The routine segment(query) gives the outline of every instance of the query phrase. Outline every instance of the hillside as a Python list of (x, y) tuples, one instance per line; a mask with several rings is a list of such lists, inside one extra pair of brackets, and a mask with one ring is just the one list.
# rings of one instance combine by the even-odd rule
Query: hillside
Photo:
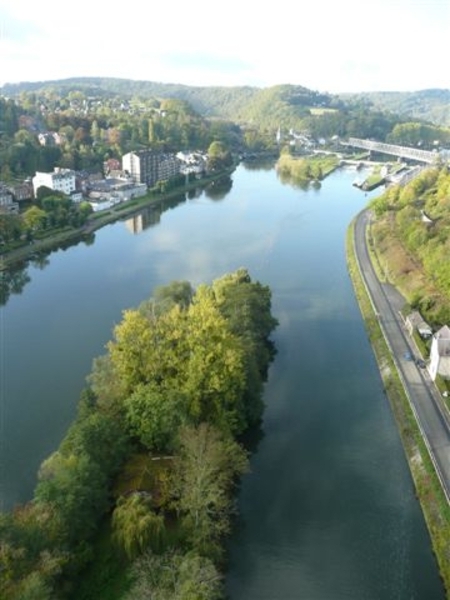
[(292, 126), (310, 113), (310, 109), (334, 108), (344, 104), (336, 97), (307, 89), (301, 86), (283, 85), (263, 89), (255, 87), (200, 87), (152, 82), (110, 78), (74, 78), (63, 80), (7, 84), (0, 88), (0, 94), (7, 97), (16, 97), (25, 92), (38, 93), (50, 90), (60, 95), (65, 95), (72, 91), (82, 91), (89, 96), (110, 96), (152, 98), (175, 98), (185, 100), (201, 115), (208, 118), (223, 118), (242, 123), (259, 121), (263, 120), (273, 127), (281, 125)]
[(374, 108), (385, 111), (388, 111), (404, 117), (428, 121), (437, 125), (446, 126), (450, 126), (450, 89), (428, 89), (424, 90), (411, 92), (372, 92), (356, 94), (344, 94), (341, 96), (343, 100), (354, 100), (358, 102), (369, 102)]

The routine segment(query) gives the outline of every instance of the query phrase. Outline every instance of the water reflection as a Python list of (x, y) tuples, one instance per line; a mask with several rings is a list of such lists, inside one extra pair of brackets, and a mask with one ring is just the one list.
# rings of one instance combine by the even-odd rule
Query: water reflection
[(27, 266), (23, 266), (22, 268), (14, 270), (8, 270), (0, 272), (0, 306), (6, 305), (11, 295), (15, 294), (17, 295), (21, 294), (26, 284), (30, 282), (31, 279), (27, 271)]
[(231, 190), (233, 183), (231, 178), (228, 174), (212, 182), (206, 187), (204, 191), (206, 197), (212, 200), (219, 201), (223, 200)]

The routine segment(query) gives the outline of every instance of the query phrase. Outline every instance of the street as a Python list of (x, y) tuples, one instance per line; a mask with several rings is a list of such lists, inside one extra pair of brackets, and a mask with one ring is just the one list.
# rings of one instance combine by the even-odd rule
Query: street
[(417, 350), (413, 341), (405, 329), (400, 310), (404, 303), (403, 298), (392, 285), (380, 282), (373, 268), (367, 246), (366, 231), (370, 218), (370, 212), (366, 210), (359, 214), (355, 221), (354, 238), (356, 256), (359, 268), (386, 341), (390, 349), (405, 389), (406, 393), (441, 483), (448, 502), (450, 503), (450, 416), (436, 387), (430, 377), (427, 370), (419, 367), (414, 360), (406, 358), (408, 353), (413, 356), (417, 356)]

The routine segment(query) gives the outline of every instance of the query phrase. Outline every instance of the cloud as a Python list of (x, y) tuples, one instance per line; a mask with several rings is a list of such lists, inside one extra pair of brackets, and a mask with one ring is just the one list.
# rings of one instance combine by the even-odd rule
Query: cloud
[(230, 0), (217, 11), (208, 0), (197, 0), (195, 5), (174, 0), (168, 5), (156, 3), (140, 18), (126, 8), (112, 10), (90, 0), (79, 0), (69, 7), (53, 0), (27, 4), (26, 10), (15, 0), (0, 0), (0, 54), (2, 58), (1, 77), (3, 81), (38, 80), (83, 76), (119, 77), (195, 85), (253, 85), (262, 86), (291, 83), (329, 92), (393, 89), (420, 89), (424, 87), (448, 87), (447, 71), (441, 67), (447, 55), (447, 41), (450, 24), (450, 1), (439, 0), (376, 0), (368, 9), (355, 0), (309, 4), (300, 10), (295, 0), (278, 0), (277, 5), (257, 6), (237, 0)]

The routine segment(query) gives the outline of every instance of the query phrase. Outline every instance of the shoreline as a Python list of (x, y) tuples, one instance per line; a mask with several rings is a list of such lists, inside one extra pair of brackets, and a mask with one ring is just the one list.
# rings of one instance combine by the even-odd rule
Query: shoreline
[(385, 393), (390, 405), (397, 427), (415, 488), (416, 495), (422, 510), (430, 538), (433, 553), (435, 557), (446, 596), (450, 600), (450, 571), (448, 557), (450, 550), (450, 537), (446, 533), (450, 527), (450, 513), (448, 504), (411, 408), (400, 377), (363, 282), (357, 263), (353, 235), (355, 218), (350, 224), (347, 231), (346, 248), (347, 267), (355, 295), (383, 382)]
[(141, 210), (170, 199), (198, 187), (205, 187), (220, 178), (231, 174), (235, 169), (235, 164), (232, 168), (178, 187), (157, 196), (150, 192), (140, 198), (126, 201), (117, 205), (113, 208), (105, 210), (105, 214), (99, 213), (91, 215), (86, 224), (78, 228), (57, 232), (41, 239), (34, 240), (32, 244), (28, 243), (6, 252), (0, 255), (0, 273), (31, 259), (36, 254), (51, 252), (63, 244), (73, 241), (79, 241), (105, 226), (135, 214)]

